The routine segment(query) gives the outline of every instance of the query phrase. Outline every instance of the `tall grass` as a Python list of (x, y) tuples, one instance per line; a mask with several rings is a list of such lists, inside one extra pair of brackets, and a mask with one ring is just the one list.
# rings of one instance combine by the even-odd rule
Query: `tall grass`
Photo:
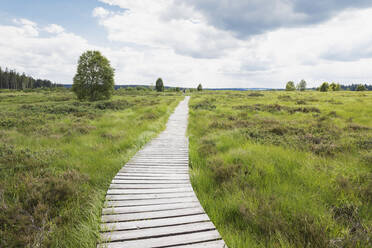
[(0, 94), (0, 247), (95, 247), (98, 236), (100, 216), (105, 194), (114, 175), (144, 144), (163, 130), (168, 117), (182, 97), (176, 94), (161, 95), (150, 92), (143, 92), (139, 95), (127, 95), (122, 92), (109, 101), (91, 102), (78, 102), (70, 92), (34, 92), (28, 93), (7, 91)]
[(192, 183), (203, 206), (230, 247), (372, 247), (372, 236), (372, 93), (338, 92), (326, 93), (310, 92), (206, 92), (193, 95), (190, 102), (190, 116), (189, 125)]

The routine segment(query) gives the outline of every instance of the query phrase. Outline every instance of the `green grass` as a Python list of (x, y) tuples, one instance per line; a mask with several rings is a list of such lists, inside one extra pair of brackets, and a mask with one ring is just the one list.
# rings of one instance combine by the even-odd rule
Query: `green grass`
[(204, 92), (192, 96), (190, 103), (190, 116), (189, 123), (191, 172), (193, 186), (202, 204), (230, 248), (239, 247), (372, 247), (372, 92), (331, 92), (327, 93), (313, 92)]
[(88, 102), (78, 102), (70, 91), (56, 91), (18, 92), (6, 91), (0, 92), (0, 247), (96, 247), (98, 236), (100, 216), (105, 194), (112, 179), (119, 169), (147, 142), (165, 128), (165, 124), (171, 112), (182, 98), (181, 94), (142, 92), (133, 93), (120, 91), (110, 101)]

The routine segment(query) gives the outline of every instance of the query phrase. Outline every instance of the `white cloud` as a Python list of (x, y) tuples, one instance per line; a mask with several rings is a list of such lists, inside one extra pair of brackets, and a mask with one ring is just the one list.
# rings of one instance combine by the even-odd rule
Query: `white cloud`
[(0, 66), (13, 68), (20, 72), (25, 72), (36, 77), (45, 78), (53, 80), (60, 83), (70, 83), (75, 71), (75, 66), (79, 55), (85, 50), (91, 48), (87, 41), (76, 35), (65, 32), (55, 26), (53, 31), (59, 31), (58, 33), (52, 32), (52, 36), (44, 37), (40, 37), (38, 30), (51, 30), (51, 26), (41, 28), (36, 24), (24, 19), (21, 21), (16, 21), (17, 26), (7, 25), (0, 25), (0, 37), (8, 37), (5, 39), (0, 39), (0, 49), (2, 52), (0, 58)]
[(102, 7), (98, 7), (94, 9), (92, 15), (93, 13), (93, 17), (105, 18), (106, 17), (110, 15), (110, 11), (109, 11)]
[(181, 54), (199, 58), (214, 58), (224, 55), (225, 50), (236, 46), (237, 40), (230, 35), (225, 31), (219, 30), (212, 26), (208, 25), (204, 17), (195, 11), (190, 11), (190, 7), (184, 6), (191, 15), (184, 18), (172, 19), (164, 18), (170, 8), (174, 7), (173, 1), (163, 0), (156, 1), (148, 0), (132, 1), (134, 0), (101, 0), (104, 2), (118, 5), (126, 11), (109, 16), (98, 16), (101, 24), (108, 30), (109, 34), (108, 38), (113, 41), (132, 43), (151, 47), (170, 48)]
[(31, 36), (38, 36), (39, 34), (39, 32), (36, 23), (33, 22), (29, 20), (21, 18), (22, 19), (14, 19), (13, 22), (14, 23), (23, 28), (17, 30), (20, 32), (22, 32), (22, 35)]
[[(194, 87), (200, 82), (205, 87), (270, 87), (279, 88), (284, 87), (286, 81), (306, 79), (311, 87), (323, 81), (338, 81), (343, 83), (366, 82), (372, 78), (372, 31), (369, 24), (372, 20), (372, 9), (356, 10), (347, 10), (320, 24), (297, 28), (283, 28), (246, 38), (239, 38), (227, 30), (220, 29), (210, 24), (204, 14), (187, 5), (170, 0), (151, 1), (147, 0), (100, 0), (108, 4), (121, 6), (122, 12), (113, 12), (101, 7), (94, 9), (92, 14), (106, 30), (108, 41), (106, 46), (95, 46), (78, 35), (67, 32), (63, 27), (53, 24), (42, 27), (33, 22), (23, 19), (14, 20), (14, 25), (0, 26), (0, 36), (7, 39), (0, 39), (0, 66), (7, 66), (40, 77), (51, 79), (61, 83), (72, 83), (78, 58), (82, 52), (88, 49), (99, 49), (111, 62), (116, 71), (116, 84), (151, 84), (159, 77), (163, 77), (166, 85)], [(44, 31), (50, 34), (45, 37), (39, 34)]]
[(52, 24), (48, 25), (48, 26), (44, 28), (44, 30), (50, 33), (55, 34), (63, 33), (64, 32), (64, 28), (62, 26), (55, 24)]

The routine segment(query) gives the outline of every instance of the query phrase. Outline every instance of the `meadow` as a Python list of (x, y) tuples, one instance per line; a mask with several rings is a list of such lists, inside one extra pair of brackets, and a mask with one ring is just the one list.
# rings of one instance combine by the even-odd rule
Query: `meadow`
[(180, 93), (158, 93), (147, 91), (132, 91), (118, 90), (110, 101), (84, 102), (77, 101), (72, 92), (63, 89), (47, 90), (28, 91), (0, 91), (0, 247), (96, 247), (101, 210), (106, 192), (112, 179), (119, 169), (147, 142), (165, 128), (168, 117), (183, 97)]
[(190, 113), (188, 133), (190, 137), (190, 163), (192, 184), (204, 208), (230, 248), (263, 247), (372, 247), (372, 92), (287, 92), (283, 91), (271, 92), (206, 92), (193, 94), (190, 103)]

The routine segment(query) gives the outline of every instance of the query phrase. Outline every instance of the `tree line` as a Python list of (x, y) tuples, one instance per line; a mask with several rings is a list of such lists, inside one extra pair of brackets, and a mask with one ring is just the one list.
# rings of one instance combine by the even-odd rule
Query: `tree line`
[(59, 86), (49, 81), (51, 80), (34, 79), (33, 77), (25, 75), (25, 73), (20, 74), (14, 70), (9, 70), (7, 67), (4, 71), (0, 66), (0, 89), (10, 89), (21, 90), (25, 89), (42, 88), (42, 87), (47, 88)]
[(372, 91), (372, 85), (362, 84), (353, 84), (349, 85), (341, 85), (341, 89), (343, 90), (358, 91), (358, 89), (361, 89), (361, 86), (364, 86), (366, 90), (371, 91)]
[[(319, 87), (315, 88), (311, 88), (311, 90), (315, 90), (323, 92), (332, 91), (348, 90), (349, 91), (363, 91), (372, 90), (372, 85), (362, 84), (353, 84), (348, 86), (339, 84), (334, 82), (329, 84), (328, 82), (323, 82)], [(306, 86), (307, 84), (305, 80), (301, 80), (298, 84), (296, 84), (292, 81), (287, 82), (285, 90), (288, 91), (296, 91), (294, 90), (304, 91), (307, 89)]]

